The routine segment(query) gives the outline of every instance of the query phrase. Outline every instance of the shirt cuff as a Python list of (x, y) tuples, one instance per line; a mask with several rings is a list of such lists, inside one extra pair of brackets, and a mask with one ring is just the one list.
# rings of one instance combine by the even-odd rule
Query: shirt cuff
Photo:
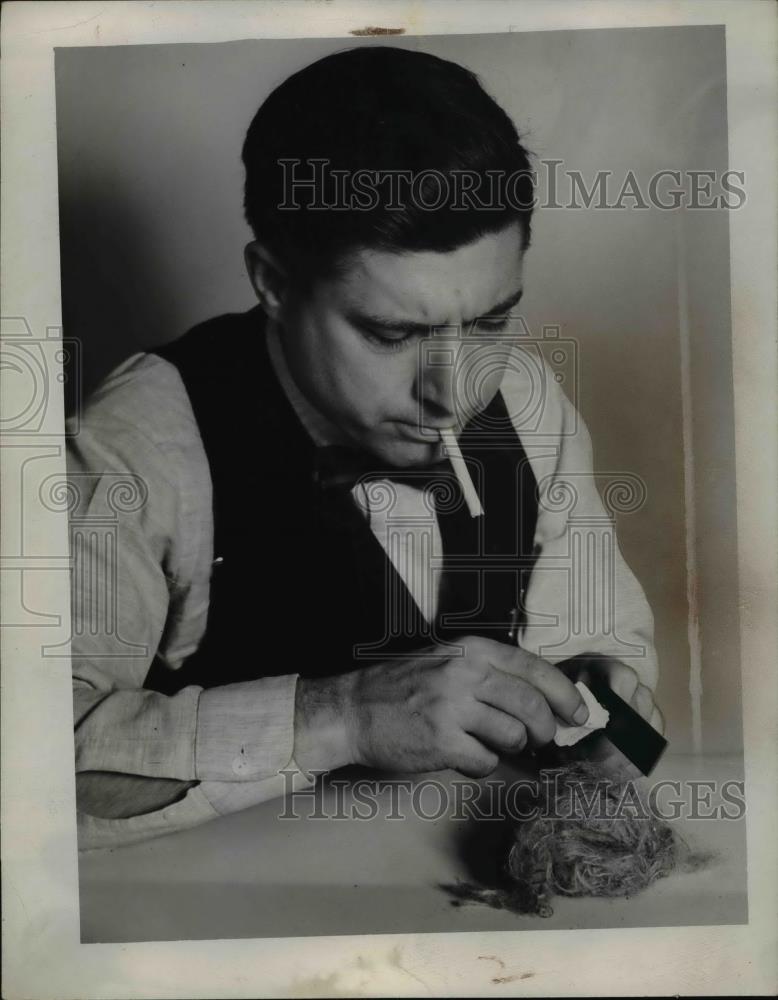
[(202, 782), (198, 787), (213, 809), (220, 815), (224, 815), (251, 807), (271, 799), (293, 795), (312, 788), (316, 782), (316, 778), (321, 772), (306, 773), (299, 768), (292, 758), (282, 772), (259, 781), (241, 782), (232, 781), (226, 782), (210, 781)]
[(221, 686), (201, 691), (198, 705), (195, 756), (195, 777), (204, 782), (258, 782), (263, 779), (275, 777), (290, 764), (294, 743), (294, 716), (297, 673)]

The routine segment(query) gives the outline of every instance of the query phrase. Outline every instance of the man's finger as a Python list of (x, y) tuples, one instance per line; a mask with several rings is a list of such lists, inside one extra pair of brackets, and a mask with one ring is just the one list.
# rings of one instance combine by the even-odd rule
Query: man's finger
[(580, 693), (575, 686), (558, 667), (539, 657), (520, 648), (494, 642), (489, 654), (489, 660), (497, 669), (522, 679), (537, 689), (545, 698), (553, 713), (569, 724), (582, 725), (588, 720), (589, 711)]
[(649, 720), (651, 725), (660, 735), (664, 735), (665, 729), (665, 723), (663, 715), (658, 707), (654, 706), (653, 711)]
[(448, 755), (451, 767), (468, 777), (478, 778), (485, 777), (494, 771), (499, 762), (499, 756), (487, 748), (477, 738), (463, 731), (455, 749)]
[(638, 675), (631, 667), (619, 661), (607, 660), (609, 684), (612, 690), (626, 702), (632, 704), (639, 684)]
[(551, 741), (556, 731), (557, 722), (545, 695), (539, 688), (520, 677), (510, 675), (499, 669), (494, 669), (489, 676), (477, 689), (476, 696), (479, 702), (512, 718), (525, 728), (533, 746), (541, 746)]
[(499, 709), (480, 702), (475, 702), (467, 719), (463, 724), (466, 731), (491, 748), (498, 751), (516, 753), (524, 749), (528, 740), (527, 728), (519, 719)]
[(654, 708), (654, 702), (651, 690), (642, 684), (638, 684), (632, 699), (631, 703), (640, 716), (647, 721), (650, 721)]

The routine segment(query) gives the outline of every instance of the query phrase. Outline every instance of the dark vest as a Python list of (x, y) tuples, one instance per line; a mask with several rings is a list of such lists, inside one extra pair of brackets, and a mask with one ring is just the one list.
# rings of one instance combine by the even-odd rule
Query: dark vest
[(328, 676), (409, 652), (439, 640), (476, 634), (506, 641), (512, 609), (521, 606), (523, 582), (532, 565), (537, 503), (535, 476), (500, 395), (461, 432), (460, 445), (486, 514), (473, 519), (461, 503), (450, 511), (457, 489), (452, 470), (431, 493), (443, 539), (445, 565), (437, 620), (429, 625), (347, 489), (324, 489), (317, 474), (317, 451), (279, 385), (268, 356), (262, 311), (256, 308), (247, 313), (219, 317), (197, 326), (181, 339), (155, 352), (177, 366), (191, 401), (209, 463), (213, 489), (214, 555), (206, 632), (198, 648), (176, 672), (154, 659), (145, 687), (171, 694), (190, 683), (208, 687), (272, 675)]

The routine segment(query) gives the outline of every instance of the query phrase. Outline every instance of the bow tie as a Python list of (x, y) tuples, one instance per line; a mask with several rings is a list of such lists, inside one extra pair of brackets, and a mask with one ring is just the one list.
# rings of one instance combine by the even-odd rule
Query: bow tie
[(406, 484), (422, 489), (434, 484), (449, 481), (455, 474), (448, 458), (432, 465), (411, 467), (396, 467), (384, 463), (368, 453), (342, 446), (327, 446), (316, 449), (314, 479), (322, 489), (342, 489), (351, 490), (358, 481), (388, 480)]

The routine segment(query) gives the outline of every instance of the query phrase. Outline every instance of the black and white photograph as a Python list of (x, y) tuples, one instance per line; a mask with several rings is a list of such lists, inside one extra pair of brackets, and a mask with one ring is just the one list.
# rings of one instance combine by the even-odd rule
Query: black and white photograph
[[(611, 994), (604, 955), (619, 964), (618, 934), (631, 934), (647, 971), (665, 960), (648, 942), (657, 933), (747, 934), (765, 914), (751, 826), (773, 799), (747, 765), (748, 705), (774, 696), (774, 659), (754, 664), (744, 627), (764, 619), (770, 565), (744, 573), (753, 533), (744, 513), (741, 404), (760, 372), (738, 367), (734, 330), (772, 342), (739, 306), (734, 236), (765, 182), (735, 141), (731, 38), (714, 2), (695, 23), (522, 25), (519, 2), (502, 25), (424, 31), (405, 4), (349, 5), (350, 29), (305, 31), (304, 17), (338, 4), (236, 4), (233, 11), (299, 12), (293, 37), (235, 27), (214, 40), (176, 39), (169, 28), (187, 5), (161, 4), (157, 37), (132, 35), (156, 5), (126, 4), (127, 33), (101, 36), (101, 5), (78, 4), (83, 39), (50, 48), (52, 246), (61, 313), (40, 330), (9, 296), (3, 306), (3, 373), (20, 402), (5, 418), (4, 516), (19, 536), (4, 552), (4, 632), (38, 639), (40, 665), (73, 700), (55, 714), (71, 744), (56, 757), (69, 779), (60, 820), (72, 831), (65, 863), (76, 904), (70, 930), (75, 947), (180, 943), (226, 975), (219, 996), (272, 995), (271, 980), (231, 980), (212, 945), (282, 939), (302, 949), (368, 934), (386, 954), (311, 970), (286, 953), (287, 996), (463, 995), (454, 973), (418, 971), (398, 935), (467, 946), (475, 990), (515, 995), (594, 990), (551, 979), (536, 949), (537, 931), (569, 932), (574, 953), (602, 934), (598, 995), (659, 992), (636, 964)], [(187, 996), (177, 978), (137, 959), (128, 989), (112, 973), (82, 996)], [(711, 969), (672, 992), (740, 992)], [(46, 549), (35, 518), (57, 518), (59, 549)], [(58, 617), (46, 597), (50, 583), (66, 596), (67, 614)], [(752, 974), (766, 983), (777, 972), (764, 951)], [(772, 714), (761, 739), (763, 762), (776, 733)], [(621, 16), (647, 5), (604, 4)], [(767, 25), (766, 4), (746, 5)]]

